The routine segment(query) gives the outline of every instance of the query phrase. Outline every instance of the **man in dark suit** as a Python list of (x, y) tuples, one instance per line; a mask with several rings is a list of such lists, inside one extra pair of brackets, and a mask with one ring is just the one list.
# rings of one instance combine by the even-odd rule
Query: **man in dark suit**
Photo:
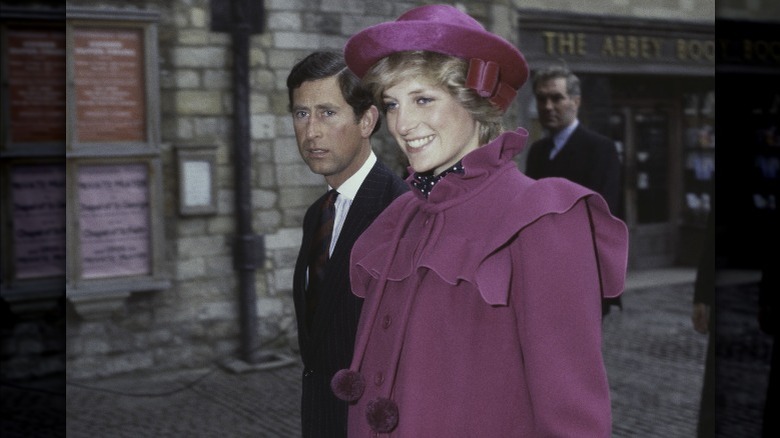
[[(567, 69), (560, 67), (552, 67), (535, 72), (533, 83), (533, 91), (535, 96), (540, 124), (549, 132), (547, 136), (533, 143), (530, 147), (526, 163), (526, 176), (537, 179), (547, 177), (563, 177), (597, 192), (606, 200), (612, 214), (622, 218), (622, 201), (621, 165), (614, 141), (581, 125), (578, 119), (578, 113), (581, 101), (580, 79)], [(608, 314), (611, 305), (620, 305), (619, 299), (605, 300), (603, 304), (603, 313)]]
[(346, 438), (348, 404), (336, 398), (330, 388), (330, 381), (335, 372), (350, 365), (362, 301), (351, 293), (349, 274), (350, 252), (355, 241), (377, 216), (397, 197), (409, 188), (403, 180), (377, 159), (371, 148), (370, 137), (380, 126), (379, 112), (369, 92), (360, 86), (359, 79), (347, 69), (341, 53), (324, 51), (312, 53), (294, 66), (287, 79), (289, 104), (300, 155), (314, 173), (323, 175), (330, 189), (338, 192), (335, 202), (335, 216), (329, 245), (326, 238), (323, 246), (329, 254), (322, 270), (310, 267), (312, 254), (322, 233), (318, 231), (321, 207), (329, 194), (324, 195), (310, 206), (304, 218), (302, 242), (294, 273), (293, 291), (298, 328), (298, 340), (304, 368), (302, 386), (301, 420), (303, 437)]

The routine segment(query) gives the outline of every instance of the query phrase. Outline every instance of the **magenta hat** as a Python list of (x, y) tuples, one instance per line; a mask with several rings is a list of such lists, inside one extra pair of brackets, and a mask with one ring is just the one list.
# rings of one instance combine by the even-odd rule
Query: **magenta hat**
[(528, 66), (522, 53), (513, 45), (504, 39), (487, 31), (478, 21), (450, 5), (428, 5), (409, 10), (394, 21), (381, 23), (367, 28), (352, 36), (345, 45), (344, 53), (347, 66), (361, 79), (371, 66), (381, 59), (395, 52), (417, 50), (431, 51), (462, 58), (470, 62), (466, 85), (505, 111), (516, 95), (517, 91), (528, 79)]

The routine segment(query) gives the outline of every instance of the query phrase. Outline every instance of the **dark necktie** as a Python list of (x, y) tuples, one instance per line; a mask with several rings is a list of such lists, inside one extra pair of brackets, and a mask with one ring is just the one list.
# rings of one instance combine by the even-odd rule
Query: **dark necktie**
[(309, 282), (306, 295), (307, 319), (310, 325), (316, 306), (321, 282), (324, 276), (325, 266), (329, 257), (329, 252), (335, 216), (335, 203), (338, 193), (335, 189), (331, 189), (326, 195), (320, 206), (320, 216), (318, 226), (313, 237), (309, 257)]

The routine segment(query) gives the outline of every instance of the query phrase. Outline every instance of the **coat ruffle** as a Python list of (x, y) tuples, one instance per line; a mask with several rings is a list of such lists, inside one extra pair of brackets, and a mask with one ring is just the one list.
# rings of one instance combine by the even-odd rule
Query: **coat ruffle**
[[(353, 250), (352, 286), (355, 294), (364, 298), (370, 286), (380, 278), (390, 256), (394, 259), (387, 273), (387, 281), (402, 281), (418, 269), (429, 269), (450, 285), (463, 280), (474, 285), (486, 302), (492, 305), (507, 305), (512, 275), (518, 275), (512, 268), (512, 261), (507, 245), (515, 238), (522, 238), (523, 230), (544, 215), (563, 214), (571, 209), (579, 202), (587, 202), (600, 276), (602, 297), (616, 297), (623, 292), (626, 263), (627, 230), (624, 223), (611, 215), (604, 200), (590, 190), (560, 178), (551, 178), (535, 181), (516, 171), (512, 162), (506, 162), (494, 176), (501, 174), (501, 185), (496, 187), (488, 181), (480, 186), (468, 200), (450, 206), (445, 215), (435, 215), (436, 221), (430, 238), (425, 242), (403, 238), (397, 241), (393, 239), (408, 218), (398, 216), (402, 210), (439, 210), (412, 193), (408, 193), (399, 198), (372, 224), (371, 239), (361, 239)], [(479, 196), (479, 192), (489, 186), (491, 191), (491, 196)], [(496, 205), (494, 199), (510, 199), (508, 203)], [(479, 211), (480, 215), (468, 214), (467, 211)], [(396, 257), (399, 253), (407, 256)]]

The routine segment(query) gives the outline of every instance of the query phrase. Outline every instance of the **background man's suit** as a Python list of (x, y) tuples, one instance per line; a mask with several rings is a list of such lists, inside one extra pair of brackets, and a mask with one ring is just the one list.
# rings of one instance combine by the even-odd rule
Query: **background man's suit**
[[(615, 146), (614, 141), (579, 124), (561, 149), (552, 160), (549, 157), (554, 145), (552, 138), (548, 136), (533, 143), (529, 151), (526, 166), (526, 175), (535, 179), (547, 177), (562, 177), (586, 187), (600, 194), (606, 201), (612, 214), (617, 217), (623, 218), (621, 166)], [(602, 314), (608, 314), (612, 305), (622, 306), (621, 297), (616, 298), (605, 298), (602, 302)]]
[(346, 436), (347, 403), (335, 398), (330, 388), (330, 381), (335, 372), (349, 366), (353, 353), (356, 329), (363, 301), (352, 294), (349, 279), (350, 252), (356, 239), (393, 200), (408, 189), (408, 185), (378, 160), (360, 187), (352, 203), (332, 254), (327, 264), (311, 329), (306, 326), (306, 314), (305, 291), (308, 254), (316, 225), (319, 208), (325, 197), (321, 197), (308, 209), (304, 218), (302, 243), (294, 271), (293, 293), (298, 324), (298, 340), (304, 367), (302, 386), (302, 424), (312, 430), (304, 431), (304, 436), (335, 437)]
[(580, 124), (571, 135), (565, 145), (551, 161), (548, 156), (553, 147), (552, 138), (546, 137), (533, 143), (529, 151), (525, 174), (535, 179), (546, 177), (563, 177), (597, 192), (606, 200), (613, 215), (622, 218), (622, 198), (621, 167), (613, 140), (607, 137), (585, 128)]

